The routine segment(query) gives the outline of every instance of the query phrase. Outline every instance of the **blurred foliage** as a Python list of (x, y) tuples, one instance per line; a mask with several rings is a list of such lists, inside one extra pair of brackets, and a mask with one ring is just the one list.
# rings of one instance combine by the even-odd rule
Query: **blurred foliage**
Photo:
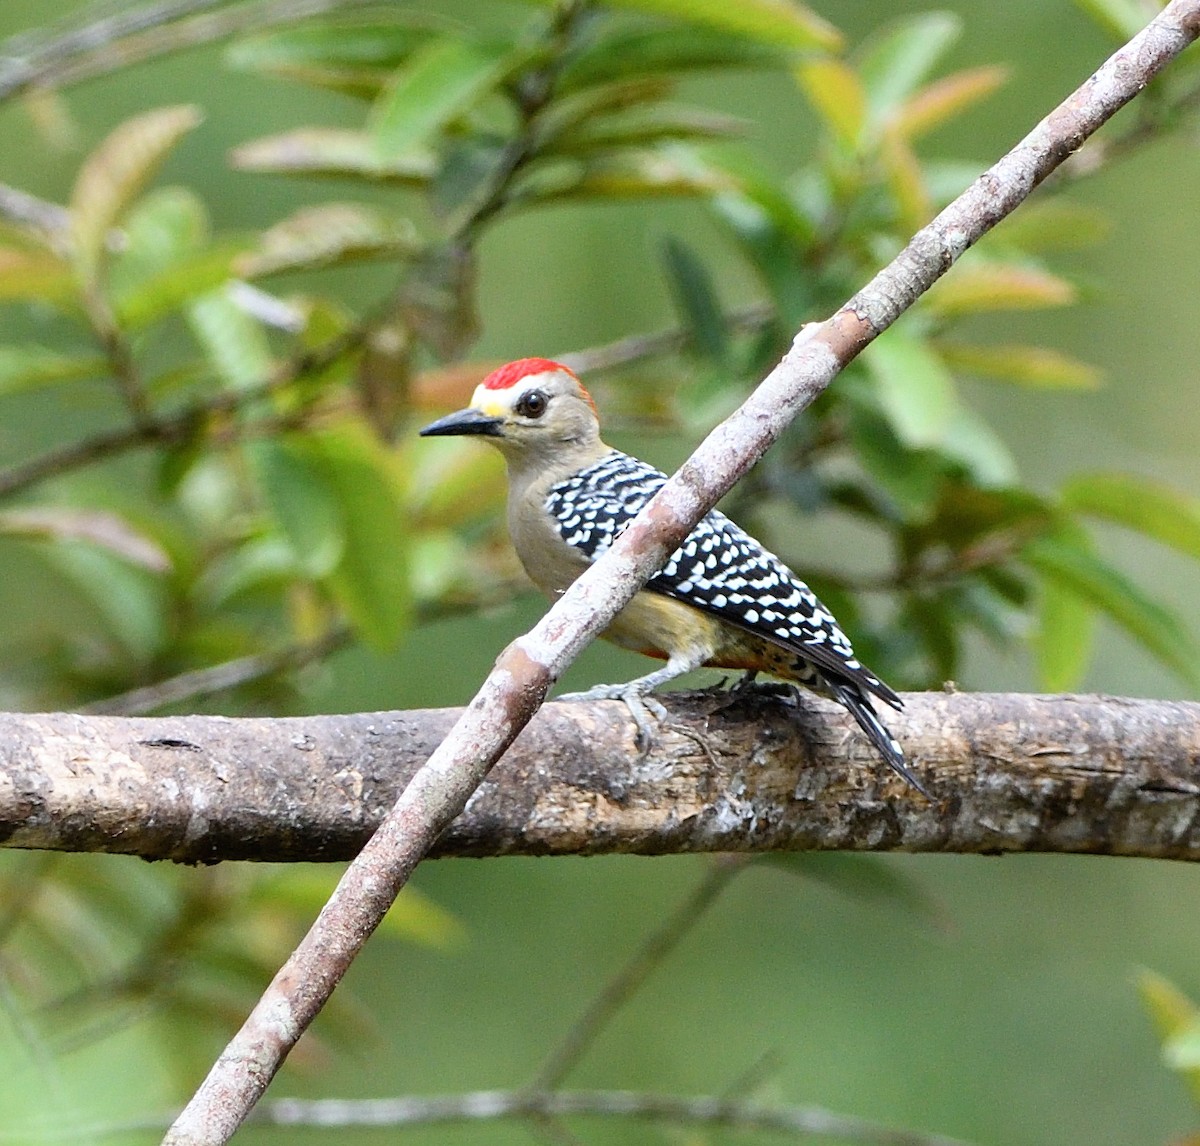
[[(66, 207), (13, 192), (0, 210), (0, 306), (36, 309), (46, 340), (0, 345), (0, 406), (32, 391), (111, 392), (120, 416), (96, 437), (65, 441), (0, 469), (0, 546), (25, 546), (97, 623), (81, 630), (70, 608), (8, 693), (26, 707), (78, 707), (138, 688), (137, 710), (188, 703), (156, 683), (261, 654), (265, 672), (224, 695), (236, 711), (278, 710), (297, 662), (350, 638), (386, 650), (424, 619), (484, 609), (525, 590), (504, 537), (493, 461), (471, 442), (415, 443), (414, 427), (460, 402), (493, 363), (469, 358), (488, 317), (478, 303), (479, 244), (498, 222), (564, 204), (686, 197), (702, 204), (741, 262), (727, 267), (678, 233), (663, 241), (659, 270), (676, 306), (680, 336), (588, 352), (589, 382), (616, 424), (691, 442), (732, 409), (785, 351), (800, 324), (831, 313), (980, 172), (974, 161), (926, 158), (919, 146), (1007, 82), (1003, 65), (941, 70), (962, 28), (949, 12), (904, 16), (845, 53), (838, 32), (809, 9), (780, 0), (627, 0), (514, 9), (505, 27), (478, 28), (398, 6), (330, 15), (234, 39), (226, 65), (317, 89), (355, 101), (357, 127), (303, 124), (238, 145), (229, 162), (262, 178), (306, 178), (314, 201), (256, 233), (223, 234), (195, 189), (157, 183), (157, 171), (203, 120), (200, 106), (149, 108), (120, 124), (85, 157)], [(1083, 679), (1098, 622), (1114, 623), (1193, 688), (1200, 662), (1191, 627), (1108, 557), (1098, 524), (1116, 525), (1200, 560), (1200, 501), (1129, 472), (1086, 472), (1047, 494), (1024, 483), (1009, 449), (972, 405), (966, 378), (1050, 392), (1098, 387), (1100, 370), (1051, 346), (979, 341), (977, 316), (1074, 306), (1083, 292), (1055, 259), (1104, 235), (1105, 220), (1061, 179), (988, 238), (836, 382), (729, 498), (728, 509), (803, 573), (848, 628), (866, 661), (896, 688), (933, 688), (958, 675), (970, 633), (1006, 648), (1027, 643), (1041, 688), (1068, 691)], [(169, 1030), (235, 1022), (321, 899), (310, 875), (213, 871), (196, 880), (154, 868), (112, 879), (83, 863), (8, 863), (0, 899), (7, 976), (84, 1038), (151, 1008)], [(687, 101), (689, 76), (721, 70), (771, 70), (791, 78), (818, 126), (812, 155), (781, 177), (742, 142), (743, 121)], [(813, 514), (850, 519), (869, 532), (871, 561), (815, 570), (804, 562), (796, 522)], [(1146, 92), (1146, 116), (1106, 156), (1184, 124), (1195, 63)], [(412, 894), (392, 913), (397, 929), (418, 942), (447, 942), (455, 924)], [(386, 267), (391, 287), (365, 304), (350, 301), (337, 273), (368, 262)], [(140, 450), (153, 459), (129, 484), (91, 484), (86, 468)], [(917, 903), (862, 862), (817, 877)], [(1105, 31), (1127, 33), (1135, 4), (1084, 4)], [(725, 301), (735, 275), (757, 284), (757, 305), (735, 312)]]

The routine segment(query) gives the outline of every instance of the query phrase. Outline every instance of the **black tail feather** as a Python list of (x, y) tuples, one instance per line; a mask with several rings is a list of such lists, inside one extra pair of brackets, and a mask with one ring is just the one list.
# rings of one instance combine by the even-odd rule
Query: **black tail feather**
[(826, 674), (825, 681), (835, 697), (852, 715), (888, 765), (910, 785), (932, 802), (933, 796), (910, 769), (901, 747), (880, 719), (867, 695), (854, 682), (837, 680)]

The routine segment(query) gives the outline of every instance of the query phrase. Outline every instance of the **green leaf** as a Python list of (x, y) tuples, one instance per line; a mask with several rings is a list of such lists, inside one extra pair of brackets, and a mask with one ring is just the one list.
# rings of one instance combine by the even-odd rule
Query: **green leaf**
[(986, 488), (1003, 488), (1016, 486), (1019, 481), (1018, 467), (1009, 449), (987, 422), (965, 406), (957, 404), (944, 429), (938, 448), (942, 454), (961, 463), (977, 484)]
[(1117, 44), (1124, 44), (1135, 36), (1149, 22), (1150, 14), (1134, 0), (1075, 0), (1076, 6), (1090, 17)]
[(1022, 559), (1040, 573), (1110, 617), (1132, 637), (1184, 680), (1193, 685), (1200, 681), (1196, 648), (1181, 619), (1159, 604), (1146, 597), (1139, 587), (1093, 552), (1087, 534), (1081, 529), (1064, 525), (1053, 535), (1037, 539), (1025, 546), (1021, 552)]
[(214, 370), (226, 385), (233, 389), (245, 389), (264, 383), (273, 368), (273, 360), (266, 334), (260, 324), (235, 302), (227, 290), (217, 290), (191, 302), (187, 311), (188, 321)]
[(431, 21), (415, 13), (393, 12), (386, 17), (353, 17), (308, 23), (236, 42), (226, 53), (226, 60), (234, 67), (263, 72), (315, 86), (373, 99), (396, 68), (435, 36)]
[(843, 39), (839, 31), (809, 9), (794, 0), (685, 0), (612, 0), (611, 7), (630, 9), (708, 27), (713, 30), (772, 44), (800, 49), (838, 50)]
[(61, 572), (91, 605), (104, 629), (136, 662), (145, 663), (161, 649), (166, 638), (166, 597), (159, 578), (93, 545), (68, 541), (43, 549), (43, 557)]
[(123, 329), (140, 330), (178, 311), (191, 301), (218, 289), (233, 277), (235, 259), (245, 251), (246, 243), (232, 240), (175, 261), (158, 273), (117, 294), (114, 300), (114, 310)]
[(344, 177), (409, 186), (422, 186), (432, 179), (438, 168), (433, 152), (425, 148), (415, 148), (403, 154), (380, 155), (370, 134), (356, 131), (332, 128), (304, 128), (249, 142), (233, 150), (229, 160), (236, 169), (264, 174)]
[(138, 116), (118, 126), (87, 158), (76, 180), (70, 204), (75, 259), (81, 276), (85, 280), (95, 279), (105, 255), (110, 232), (182, 137), (201, 122), (199, 110), (188, 105), (158, 109)]
[(22, 345), (0, 345), (0, 393), (9, 393), (103, 376), (108, 372), (109, 366), (102, 355), (65, 355), (38, 345)]
[(1038, 309), (1068, 305), (1076, 300), (1077, 293), (1073, 285), (1057, 276), (1037, 268), (1006, 263), (977, 261), (960, 264), (935, 284), (922, 300), (922, 308), (943, 318), (990, 311)]
[(907, 449), (899, 439), (888, 421), (874, 410), (856, 404), (850, 426), (850, 436), (856, 455), (868, 473), (896, 505), (903, 517), (911, 521), (926, 519), (931, 513), (942, 475), (941, 467), (931, 455)]
[(337, 202), (302, 209), (263, 233), (255, 250), (246, 253), (237, 262), (237, 272), (249, 278), (281, 272), (334, 266), (375, 257), (410, 257), (421, 249), (415, 229), (407, 219), (398, 218), (378, 208), (362, 204)]
[(1101, 382), (1101, 373), (1097, 368), (1051, 348), (1016, 344), (974, 345), (939, 340), (935, 345), (939, 354), (951, 368), (987, 378), (1011, 382), (1024, 386), (1049, 389), (1095, 389)]
[(311, 460), (323, 470), (324, 478), (340, 505), (345, 541), (341, 561), (331, 575), (329, 584), (359, 636), (381, 651), (392, 648), (409, 623), (411, 608), (410, 588), (407, 570), (407, 533), (395, 460), (364, 428), (349, 424), (313, 435)]
[(745, 134), (748, 125), (745, 120), (692, 107), (679, 105), (658, 104), (628, 109), (608, 115), (592, 115), (555, 137), (552, 145), (542, 149), (558, 155), (651, 144), (664, 140), (707, 140), (725, 138)]
[(1164, 484), (1134, 475), (1118, 473), (1095, 473), (1075, 477), (1066, 484), (1061, 495), (1064, 508), (1075, 513), (1088, 515), (1120, 524), (1195, 558), (1200, 559), (1200, 500)]
[(961, 36), (962, 20), (953, 13), (936, 11), (913, 15), (896, 21), (868, 40), (856, 53), (859, 73), (867, 95), (868, 121), (877, 128), (889, 119), (923, 82), (946, 51)]
[(530, 166), (514, 188), (512, 198), (515, 203), (586, 198), (612, 199), (629, 197), (706, 196), (737, 189), (736, 179), (727, 172), (710, 164), (684, 144), (668, 144), (652, 150), (626, 150), (573, 160), (553, 158)]
[(398, 70), (372, 109), (371, 132), (377, 154), (384, 158), (409, 152), (428, 143), (435, 133), (469, 109), (515, 67), (525, 56), (525, 52), (517, 52), (508, 44), (486, 44), (458, 39), (446, 39), (421, 48)]
[(325, 470), (319, 465), (314, 465), (302, 442), (285, 438), (253, 441), (245, 447), (254, 473), (272, 516), (292, 550), (296, 566), (312, 578), (321, 578), (331, 573), (342, 557), (345, 541), (340, 504), (335, 493), (327, 484)]
[(673, 297), (687, 334), (691, 348), (710, 363), (719, 364), (728, 361), (729, 340), (723, 312), (713, 281), (707, 269), (693, 250), (681, 240), (671, 237), (664, 242), (663, 257)]
[(958, 407), (954, 381), (944, 364), (925, 339), (903, 328), (893, 327), (872, 343), (864, 353), (864, 359), (875, 384), (880, 405), (901, 441), (913, 448), (936, 446), (942, 441)]
[(210, 225), (207, 211), (200, 198), (184, 188), (168, 187), (152, 191), (137, 201), (129, 211), (123, 227), (125, 243), (113, 259), (109, 275), (110, 288), (115, 295), (120, 296), (136, 289), (148, 280), (166, 274), (180, 261), (194, 256), (205, 248), (210, 240)]
[(593, 42), (583, 45), (566, 60), (557, 90), (569, 93), (618, 80), (719, 68), (742, 68), (756, 70), (787, 65), (794, 60), (794, 52), (788, 47), (729, 35), (725, 30), (672, 24), (671, 26), (627, 27), (616, 25), (605, 29)]
[(1031, 639), (1040, 687), (1050, 692), (1067, 692), (1079, 687), (1090, 661), (1096, 626), (1096, 613), (1090, 602), (1059, 581), (1046, 579), (1039, 586), (1035, 627)]

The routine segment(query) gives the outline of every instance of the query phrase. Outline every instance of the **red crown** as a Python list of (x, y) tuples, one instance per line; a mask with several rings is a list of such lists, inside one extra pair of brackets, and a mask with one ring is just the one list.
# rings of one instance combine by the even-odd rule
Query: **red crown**
[(528, 376), (554, 371), (563, 371), (574, 377), (573, 372), (561, 364), (544, 358), (530, 357), (511, 362), (498, 368), (486, 376), (480, 385), (489, 390), (501, 390), (509, 388)]

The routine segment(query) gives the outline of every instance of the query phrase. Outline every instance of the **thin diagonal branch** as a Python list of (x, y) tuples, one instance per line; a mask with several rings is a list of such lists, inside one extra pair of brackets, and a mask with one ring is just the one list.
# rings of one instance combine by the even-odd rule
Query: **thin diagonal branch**
[(618, 1011), (628, 1002), (650, 975), (695, 927), (731, 881), (746, 866), (744, 857), (724, 856), (714, 862), (697, 888), (650, 935), (636, 952), (591, 1001), (584, 1013), (570, 1029), (559, 1045), (552, 1050), (530, 1084), (529, 1093), (536, 1094), (556, 1090), (575, 1067)]
[(534, 630), (507, 648), (464, 715), (410, 783), (382, 825), (344, 875), (324, 909), (164, 1139), (166, 1146), (196, 1146), (227, 1141), (265, 1090), (287, 1054), (325, 1002), (422, 857), (487, 776), (487, 772), (537, 710), (554, 680), (663, 564), (695, 524), (769, 448), (799, 411), (816, 398), (842, 369), (1094, 132), (1200, 35), (1200, 0), (1173, 0), (1145, 29), (1120, 50), (1023, 140), (915, 236), (898, 256), (827, 322), (805, 329), (784, 359), (741, 408), (714, 431), (607, 552), (575, 582)]

